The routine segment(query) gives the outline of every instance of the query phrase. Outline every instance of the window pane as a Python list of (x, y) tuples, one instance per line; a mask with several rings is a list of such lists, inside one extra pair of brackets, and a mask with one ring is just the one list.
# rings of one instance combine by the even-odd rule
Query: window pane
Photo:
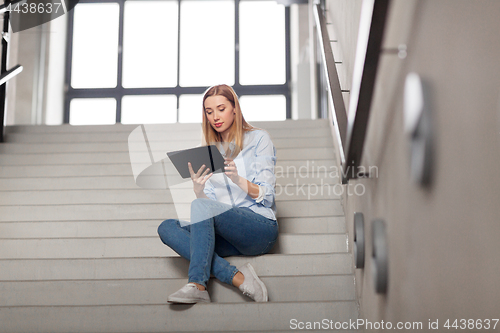
[(106, 4), (79, 4), (74, 9), (74, 18), (73, 49), (71, 86), (75, 88), (112, 88), (117, 86), (118, 41), (119, 13), (119, 5), (116, 3), (108, 3)]
[(269, 121), (286, 120), (286, 98), (282, 95), (266, 95), (260, 96), (242, 96), (240, 99), (240, 104), (244, 118), (248, 121)]
[(147, 124), (158, 123), (175, 123), (177, 120), (177, 97), (174, 95), (142, 95), (138, 96), (124, 96), (122, 99), (122, 105), (121, 124), (134, 124), (143, 123)]
[(285, 39), (285, 15), (284, 6), (271, 1), (241, 1), (239, 14), (240, 18), (239, 36), (240, 46), (240, 84), (248, 85), (257, 84), (284, 84), (286, 80), (286, 62)]
[(116, 100), (113, 98), (105, 98), (85, 99), (82, 98), (78, 99), (72, 99), (70, 105), (70, 119), (69, 121), (71, 125), (107, 125), (116, 123)]
[(128, 88), (157, 87), (173, 87), (177, 85), (177, 56), (178, 44), (177, 39), (178, 17), (178, 6), (177, 1), (125, 1), (124, 26), (123, 67), (123, 87)]
[(224, 83), (230, 85), (234, 85), (234, 59), (235, 55), (234, 34), (234, 1), (205, 1), (185, 1), (181, 2), (180, 82), (180, 86), (209, 86), (220, 83)]
[(202, 123), (202, 105), (203, 95), (181, 95), (179, 101), (179, 122), (184, 123)]

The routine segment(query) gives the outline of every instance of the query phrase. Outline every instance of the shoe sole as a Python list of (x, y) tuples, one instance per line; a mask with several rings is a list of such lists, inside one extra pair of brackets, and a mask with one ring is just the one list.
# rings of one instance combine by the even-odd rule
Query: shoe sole
[(267, 289), (265, 285), (260, 279), (251, 265), (247, 264), (249, 265), (246, 265), (255, 279), (263, 289), (263, 294), (264, 300), (261, 302), (268, 302), (268, 296)]
[(210, 301), (208, 300), (199, 299), (199, 300), (188, 299), (172, 297), (167, 300), (168, 303), (175, 303), (186, 304), (205, 303), (210, 303)]

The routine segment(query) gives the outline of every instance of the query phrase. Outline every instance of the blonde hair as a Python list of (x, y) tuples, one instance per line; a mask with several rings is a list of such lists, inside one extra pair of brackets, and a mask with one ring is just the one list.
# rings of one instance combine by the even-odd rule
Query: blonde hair
[[(216, 85), (208, 88), (203, 97), (203, 117), (202, 124), (204, 145), (216, 144), (218, 147), (222, 146), (223, 142), (221, 134), (214, 129), (208, 120), (205, 110), (205, 100), (209, 97), (219, 95), (225, 97), (231, 104), (234, 109), (235, 114), (233, 123), (229, 129), (228, 141), (230, 142), (234, 141), (235, 145), (234, 150), (232, 150), (225, 156), (235, 158), (243, 148), (243, 133), (256, 129), (248, 123), (244, 119), (237, 96), (233, 89), (229, 86), (224, 84), (220, 85)], [(224, 147), (225, 151), (228, 151), (226, 147)]]

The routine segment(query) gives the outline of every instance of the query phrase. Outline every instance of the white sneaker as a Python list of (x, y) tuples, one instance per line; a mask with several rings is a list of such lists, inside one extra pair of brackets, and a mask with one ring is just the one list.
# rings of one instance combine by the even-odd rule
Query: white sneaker
[(207, 290), (199, 290), (194, 283), (188, 283), (183, 287), (176, 292), (170, 295), (167, 300), (170, 303), (187, 303), (189, 304), (201, 302), (206, 303), (210, 303), (211, 301)]
[(244, 275), (244, 281), (239, 287), (240, 291), (245, 295), (251, 298), (257, 302), (268, 302), (268, 295), (266, 287), (262, 281), (259, 278), (250, 263), (248, 263), (237, 269)]

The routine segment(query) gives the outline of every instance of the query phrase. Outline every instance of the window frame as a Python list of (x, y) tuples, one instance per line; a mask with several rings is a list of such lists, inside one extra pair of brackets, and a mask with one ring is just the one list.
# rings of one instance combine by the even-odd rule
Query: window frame
[[(143, 88), (126, 88), (122, 87), (123, 67), (124, 14), (125, 2), (130, 0), (80, 0), (78, 4), (93, 3), (117, 3), (119, 7), (119, 20), (118, 57), (117, 88), (72, 88), (71, 83), (71, 70), (73, 50), (74, 12), (73, 10), (68, 13), (68, 26), (65, 73), (64, 123), (69, 123), (70, 104), (72, 99), (77, 98), (114, 98), (116, 102), (116, 123), (121, 123), (122, 98), (127, 95), (177, 95), (177, 122), (179, 122), (179, 101), (181, 95), (192, 94), (203, 94), (208, 87), (203, 86), (195, 87), (183, 87), (179, 85), (180, 73), (179, 69), (180, 63), (179, 59), (180, 45), (180, 2), (189, 0), (178, 0), (178, 40), (177, 85), (173, 87)], [(290, 20), (290, 7), (285, 5), (285, 57), (286, 79), (284, 84), (248, 85), (240, 85), (239, 80), (239, 8), (240, 0), (233, 0), (235, 5), (235, 84), (232, 86), (238, 96), (261, 95), (284, 95), (286, 99), (286, 119), (291, 119), (291, 73)]]

